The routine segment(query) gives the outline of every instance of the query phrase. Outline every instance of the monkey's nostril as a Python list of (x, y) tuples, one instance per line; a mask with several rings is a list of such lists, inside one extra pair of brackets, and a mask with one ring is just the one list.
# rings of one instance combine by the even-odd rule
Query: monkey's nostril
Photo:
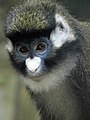
[(35, 70), (35, 73), (38, 69), (37, 67)]

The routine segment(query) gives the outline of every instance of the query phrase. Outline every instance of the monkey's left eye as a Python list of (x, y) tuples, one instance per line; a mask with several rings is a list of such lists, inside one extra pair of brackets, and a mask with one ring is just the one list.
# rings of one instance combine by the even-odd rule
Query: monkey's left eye
[(47, 44), (43, 42), (41, 42), (37, 44), (35, 48), (35, 51), (40, 53), (45, 52), (47, 48)]

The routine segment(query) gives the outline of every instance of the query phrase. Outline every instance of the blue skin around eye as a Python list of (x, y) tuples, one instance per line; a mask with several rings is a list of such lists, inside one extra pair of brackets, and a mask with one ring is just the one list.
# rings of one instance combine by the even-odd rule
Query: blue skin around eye
[(23, 63), (28, 56), (28, 52), (26, 55), (22, 54), (18, 51), (17, 46), (14, 51), (15, 57), (16, 59), (22, 61)]
[(43, 52), (38, 53), (40, 52), (36, 52), (36, 55), (41, 58), (46, 58), (48, 52), (48, 48)]
[(20, 55), (20, 53), (16, 52), (15, 53), (15, 57), (16, 59), (21, 61), (24, 62), (27, 57), (25, 56)]
[(47, 56), (49, 51), (51, 47), (51, 45), (50, 41), (46, 38), (44, 38), (43, 42), (45, 42), (47, 46), (47, 47), (44, 52), (36, 52), (35, 54), (42, 59), (42, 58), (46, 58), (46, 56)]

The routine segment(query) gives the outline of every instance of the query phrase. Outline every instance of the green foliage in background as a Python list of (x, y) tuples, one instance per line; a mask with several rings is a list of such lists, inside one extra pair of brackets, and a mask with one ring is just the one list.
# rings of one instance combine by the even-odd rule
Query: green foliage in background
[(0, 77), (0, 86), (7, 84), (6, 83), (5, 77), (2, 75)]

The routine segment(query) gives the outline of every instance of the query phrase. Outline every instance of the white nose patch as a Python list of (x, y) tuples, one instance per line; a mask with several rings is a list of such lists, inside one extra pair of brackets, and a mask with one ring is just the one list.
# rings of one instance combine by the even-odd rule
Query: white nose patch
[(37, 70), (41, 63), (41, 59), (39, 57), (35, 57), (32, 59), (30, 58), (26, 59), (26, 65), (27, 67), (31, 72), (35, 72)]

